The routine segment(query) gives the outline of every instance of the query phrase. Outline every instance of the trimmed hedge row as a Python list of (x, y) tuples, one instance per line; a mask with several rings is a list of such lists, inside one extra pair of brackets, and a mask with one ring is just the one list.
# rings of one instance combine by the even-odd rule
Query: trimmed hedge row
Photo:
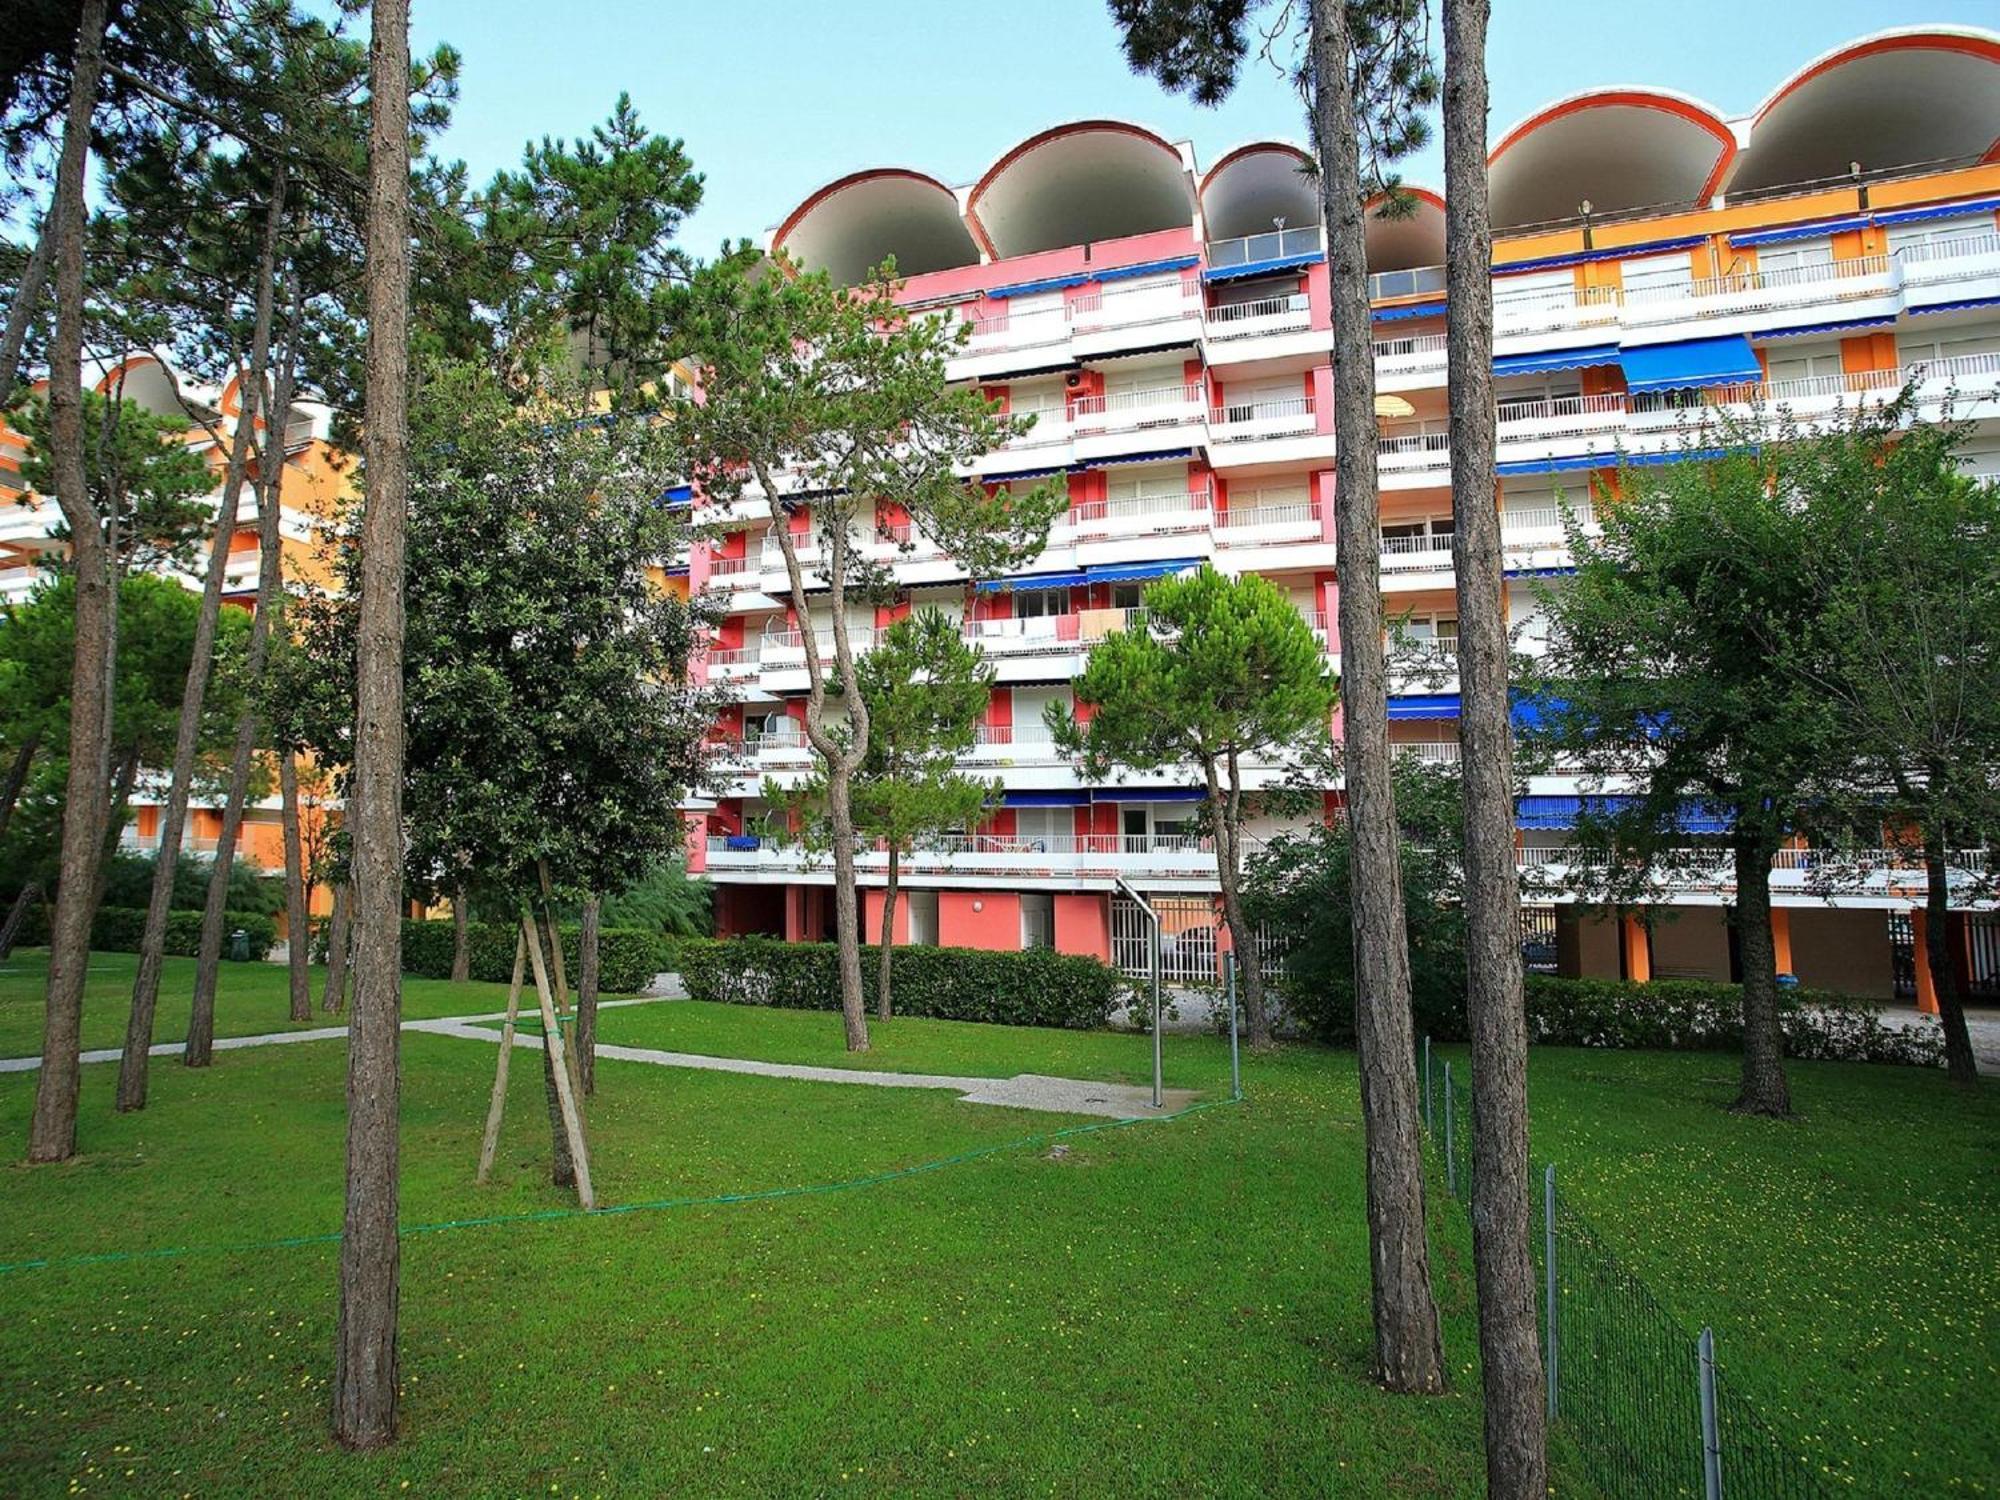
[[(894, 1009), (898, 1015), (1003, 1024), (1089, 1029), (1105, 1025), (1113, 1009), (1127, 1000), (1130, 984), (1121, 973), (1094, 958), (1040, 949), (1013, 951), (916, 946), (897, 949), (892, 980)], [(676, 942), (680, 973), (691, 998), (703, 1001), (837, 1011), (841, 1003), (837, 945), (829, 943), (794, 943), (752, 936), (727, 939), (681, 939)], [(875, 1003), (878, 948), (863, 947), (863, 987), (871, 1012)]]
[[(1527, 1012), (1531, 1041), (1552, 1045), (1683, 1050), (1741, 1050), (1743, 1040), (1741, 985), (1711, 981), (1660, 980), (1643, 983), (1535, 975), (1527, 977)], [(1784, 987), (1778, 994), (1787, 1058), (1937, 1066), (1943, 1062), (1943, 1036), (1934, 1024), (1915, 1030), (1887, 1026), (1869, 1004), (1836, 992)]]
[[(92, 924), (91, 947), (101, 952), (136, 952), (140, 949), (146, 917), (145, 909), (107, 906), (98, 909)], [(270, 916), (254, 912), (225, 911), (223, 959), (230, 958), (229, 936), (240, 929), (248, 938), (250, 960), (260, 961), (267, 957), (277, 940), (276, 921)], [(164, 950), (170, 956), (197, 957), (204, 912), (175, 909), (168, 911)], [(50, 907), (39, 903), (26, 915), (17, 941), (20, 946), (46, 946), (49, 940)]]
[[(658, 973), (673, 969), (674, 942), (661, 934), (639, 929), (602, 928), (599, 937), (599, 989), (602, 994), (627, 994), (646, 987)], [(454, 942), (454, 924), (449, 920), (405, 920), (403, 927), (403, 972), (425, 978), (446, 979), (450, 976)], [(518, 928), (512, 924), (472, 923), (468, 930), (469, 978), (503, 984), (510, 981)], [(558, 926), (569, 980), (573, 987), (580, 969), (580, 935), (576, 926)]]

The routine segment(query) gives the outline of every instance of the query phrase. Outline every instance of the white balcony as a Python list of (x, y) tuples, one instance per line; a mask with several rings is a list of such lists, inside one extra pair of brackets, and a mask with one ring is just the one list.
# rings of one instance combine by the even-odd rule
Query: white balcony
[(1143, 611), (1135, 609), (1102, 609), (1028, 618), (1006, 618), (964, 621), (962, 628), (963, 638), (995, 657), (1075, 654), (1087, 649), (1088, 645), (1143, 618)]
[(1377, 339), (1373, 344), (1378, 391), (1419, 388), (1443, 383), (1448, 367), (1447, 336), (1443, 334), (1416, 334), (1398, 338)]
[(1006, 311), (968, 320), (971, 328), (966, 348), (974, 353), (1033, 348), (1065, 343), (1069, 337), (1070, 325), (1064, 309), (1050, 309), (1019, 315)]
[(1303, 395), (1297, 397), (1238, 402), (1226, 402), (1211, 413), (1209, 431), (1210, 440), (1217, 443), (1234, 443), (1311, 434), (1317, 430), (1315, 403), (1311, 396)]
[(1276, 296), (1206, 308), (1203, 313), (1204, 334), (1211, 340), (1223, 341), (1302, 331), (1311, 327), (1310, 302), (1304, 293), (1295, 292)]
[(1008, 725), (981, 724), (977, 727), (974, 747), (968, 755), (960, 757), (962, 763), (977, 765), (1067, 765), (1075, 758), (1059, 750), (1047, 725), (1037, 719)]
[(1208, 531), (1213, 507), (1213, 487), (1205, 482), (1195, 487), (1158, 493), (1124, 495), (1074, 505), (1065, 520), (1075, 539), (1081, 541), (1125, 535), (1155, 535), (1178, 532)]
[(1387, 537), (1381, 539), (1379, 550), (1381, 571), (1386, 572), (1434, 571), (1451, 569), (1453, 540), (1451, 534)]
[(1894, 259), (1884, 254), (1767, 271), (1745, 271), (1673, 285), (1624, 292), (1622, 321), (1633, 328), (1662, 323), (1723, 318), (1741, 314), (1807, 308), (1888, 297), (1896, 288)]
[(1395, 474), (1443, 473), (1449, 470), (1449, 432), (1406, 432), (1390, 429), (1379, 437), (1378, 468), (1385, 477)]
[(1109, 284), (1096, 291), (1080, 294), (1067, 307), (1071, 329), (1078, 335), (1150, 326), (1193, 318), (1201, 312), (1200, 284), (1182, 277), (1171, 281), (1141, 281)]
[(1495, 339), (1516, 335), (1555, 332), (1617, 324), (1620, 310), (1619, 295), (1617, 288), (1556, 287), (1543, 291), (1510, 295), (1496, 289), (1494, 304)]
[(1324, 238), (1320, 224), (1310, 224), (1294, 228), (1277, 227), (1270, 231), (1231, 239), (1208, 242), (1205, 247), (1205, 263), (1212, 270), (1236, 269), (1271, 261), (1312, 255), (1323, 252)]
[(1145, 428), (1174, 426), (1203, 421), (1206, 411), (1206, 388), (1202, 382), (1172, 382), (1130, 391), (1081, 398), (1071, 404), (1070, 420), (1079, 437), (1108, 432), (1125, 432)]
[(1392, 752), (1397, 758), (1411, 760), (1428, 765), (1455, 765), (1461, 762), (1461, 745), (1456, 741), (1437, 742), (1394, 742), (1391, 746)]
[[(903, 876), (1052, 878), (1110, 880), (1119, 875), (1213, 882), (1217, 873), (1212, 842), (1189, 835), (1074, 834), (1022, 837), (993, 834), (951, 835), (901, 857)], [(707, 860), (710, 870), (795, 874), (805, 872), (812, 861), (802, 849), (753, 835), (711, 836), (707, 842)], [(886, 852), (864, 849), (856, 857), (863, 875), (878, 875), (886, 869)]]

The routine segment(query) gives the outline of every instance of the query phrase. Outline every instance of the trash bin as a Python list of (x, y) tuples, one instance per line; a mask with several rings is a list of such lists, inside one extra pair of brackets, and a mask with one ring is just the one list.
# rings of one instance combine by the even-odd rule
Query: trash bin
[(250, 956), (248, 935), (246, 930), (239, 928), (230, 934), (229, 945), (229, 960), (236, 962), (247, 962)]

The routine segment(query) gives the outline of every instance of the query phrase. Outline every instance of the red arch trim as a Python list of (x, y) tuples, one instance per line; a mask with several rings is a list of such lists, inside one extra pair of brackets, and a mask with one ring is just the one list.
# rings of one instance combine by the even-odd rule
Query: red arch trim
[(957, 211), (955, 196), (949, 187), (927, 174), (908, 168), (888, 167), (866, 169), (848, 174), (815, 191), (785, 219), (771, 241), (773, 249), (779, 249), (807, 215), (821, 204), (840, 192), (868, 181), (889, 178), (907, 179), (938, 189), (951, 203), (955, 215)]
[(2000, 65), (2000, 40), (1984, 37), (1935, 32), (1876, 37), (1855, 43), (1814, 64), (1785, 82), (1759, 111), (1753, 122), (1753, 129), (1796, 90), (1822, 75), (1865, 57), (1902, 50), (1935, 50), (1959, 52), (1983, 58)]
[(1666, 113), (1698, 126), (1719, 142), (1718, 162), (1707, 180), (1718, 182), (1737, 149), (1734, 134), (1723, 120), (1700, 105), (1669, 95), (1637, 89), (1607, 91), (1579, 96), (1546, 108), (1516, 126), (1489, 152), (1489, 167), (1497, 163), (1502, 155), (1530, 134), (1561, 119), (1593, 109), (1618, 107), (1649, 109)]

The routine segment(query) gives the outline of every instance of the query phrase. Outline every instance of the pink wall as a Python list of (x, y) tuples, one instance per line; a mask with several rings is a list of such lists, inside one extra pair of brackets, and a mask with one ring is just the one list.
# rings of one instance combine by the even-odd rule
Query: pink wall
[(970, 947), (1002, 951), (1018, 951), (1021, 945), (1020, 901), (1018, 894), (981, 891), (940, 891), (939, 896), (939, 940), (942, 946)]
[[(886, 889), (864, 889), (861, 893), (864, 899), (864, 919), (863, 942), (868, 943), (879, 942)], [(909, 926), (910, 906), (907, 889), (899, 890), (895, 919), (894, 940), (896, 944), (905, 945), (910, 941)]]
[(998, 260), (982, 265), (945, 269), (908, 278), (900, 300), (908, 302), (978, 294), (992, 288), (1076, 274), (1086, 274), (1194, 254), (1199, 250), (1191, 225)]
[(1057, 892), (1054, 897), (1055, 947), (1060, 952), (1093, 956), (1108, 963), (1110, 957), (1109, 908), (1107, 899), (1102, 893), (1090, 892), (1079, 893)]

